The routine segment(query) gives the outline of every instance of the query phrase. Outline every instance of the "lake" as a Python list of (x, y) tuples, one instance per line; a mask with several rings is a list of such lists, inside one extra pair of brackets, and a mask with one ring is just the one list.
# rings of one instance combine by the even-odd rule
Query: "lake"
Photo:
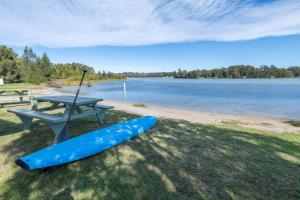
[[(257, 114), (266, 116), (287, 117), (287, 118), (300, 119), (300, 79), (194, 79), (152, 78), (138, 78), (126, 80), (126, 94), (123, 90), (123, 85), (124, 81), (118, 81), (94, 84), (92, 87), (83, 87), (80, 93), (93, 97), (138, 103), (142, 103), (177, 108), (182, 108), (197, 111), (201, 111), (217, 113), (236, 114), (242, 115)], [(75, 87), (65, 88), (63, 90), (75, 91)]]

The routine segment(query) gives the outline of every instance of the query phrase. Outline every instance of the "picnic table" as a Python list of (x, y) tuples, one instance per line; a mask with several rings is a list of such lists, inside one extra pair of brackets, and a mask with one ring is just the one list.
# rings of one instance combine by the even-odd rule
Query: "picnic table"
[(0, 108), (4, 106), (4, 105), (21, 104), (31, 103), (31, 97), (30, 90), (26, 89), (0, 89), (0, 97), (10, 97), (17, 96), (18, 98), (18, 100), (12, 100), (1, 102), (0, 103)]
[[(32, 120), (35, 118), (39, 119), (48, 123), (55, 135), (54, 143), (58, 143), (65, 140), (69, 137), (68, 130), (62, 134), (60, 134), (66, 123), (71, 110), (72, 105), (75, 97), (73, 96), (42, 96), (34, 98), (33, 103), (31, 110), (23, 109), (12, 109), (7, 111), (17, 115), (21, 120), (24, 126), (24, 130), (29, 130), (32, 124)], [(97, 116), (99, 124), (102, 125), (104, 121), (104, 115), (105, 111), (114, 108), (110, 106), (96, 104), (103, 100), (98, 98), (82, 97), (78, 97), (75, 106), (75, 108), (71, 116), (70, 120), (74, 120), (83, 118), (89, 116), (93, 115)], [(49, 111), (63, 108), (64, 112), (60, 114), (56, 114), (46, 113), (46, 111)], [(39, 108), (42, 102), (46, 102), (50, 103), (50, 106), (41, 108)]]

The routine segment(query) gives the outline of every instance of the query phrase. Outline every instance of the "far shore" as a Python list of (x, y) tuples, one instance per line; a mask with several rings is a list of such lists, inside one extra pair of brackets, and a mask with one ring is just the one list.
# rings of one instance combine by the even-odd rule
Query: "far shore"
[[(242, 115), (224, 114), (214, 113), (202, 112), (180, 109), (176, 108), (164, 107), (153, 105), (146, 104), (146, 107), (138, 107), (133, 104), (135, 103), (124, 102), (106, 99), (100, 103), (103, 104), (114, 106), (116, 110), (120, 110), (129, 113), (137, 114), (143, 116), (148, 115), (152, 115), (157, 117), (171, 119), (180, 121), (182, 120), (194, 123), (209, 124), (234, 124), (239, 125), (245, 127), (268, 131), (285, 132), (300, 132), (300, 127), (296, 127), (286, 122), (290, 119), (283, 118), (251, 115)], [(35, 89), (32, 90), (33, 95), (62, 95), (71, 94), (66, 93), (54, 88), (46, 87), (45, 88)]]
[[(79, 84), (79, 80), (61, 79), (56, 79), (58, 80), (54, 80), (51, 82), (45, 83), (38, 85), (27, 83), (13, 83), (7, 84), (0, 86), (0, 90), (3, 89), (22, 89), (37, 90), (53, 88), (67, 87), (70, 86), (76, 86)], [(83, 81), (83, 85), (88, 85), (98, 83), (108, 82), (124, 80), (125, 79), (99, 79), (97, 80), (87, 80)], [(54, 84), (54, 86), (51, 86), (51, 84)]]

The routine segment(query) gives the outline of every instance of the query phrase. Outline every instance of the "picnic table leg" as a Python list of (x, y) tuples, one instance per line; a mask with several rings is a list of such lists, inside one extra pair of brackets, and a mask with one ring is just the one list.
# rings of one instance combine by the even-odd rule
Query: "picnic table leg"
[(65, 107), (64, 116), (67, 118), (69, 114), (70, 111), (71, 113), (71, 106), (67, 104), (65, 104)]
[(32, 122), (33, 118), (32, 117), (22, 116), (18, 115), (20, 116), (18, 116), (22, 122), (24, 127), (24, 131), (29, 130), (32, 125)]
[(80, 107), (78, 106), (76, 106), (75, 109), (77, 113), (82, 113), (82, 111)]
[(48, 108), (51, 110), (52, 110), (56, 109), (59, 105), (59, 103), (54, 103)]
[(96, 114), (96, 115), (98, 119), (98, 121), (100, 125), (104, 124), (104, 114), (103, 110), (102, 110), (96, 107), (98, 106), (95, 104), (93, 104), (93, 109), (96, 110), (101, 110), (101, 113)]
[(55, 134), (54, 144), (55, 143), (59, 143), (63, 141), (68, 139), (68, 126), (66, 127), (66, 131), (61, 131), (64, 129), (65, 125), (65, 123), (57, 123), (53, 124), (49, 124), (52, 130)]
[[(69, 136), (68, 131), (68, 125), (67, 123), (65, 131), (61, 131), (63, 130), (65, 126), (65, 122), (60, 123), (50, 124), (51, 129), (52, 129), (56, 136), (55, 137), (54, 143), (59, 143), (63, 141), (68, 139)], [(64, 116), (67, 118), (69, 114), (70, 111), (71, 113), (71, 106), (67, 104), (63, 105), (65, 106)]]
[(35, 99), (33, 99), (32, 102), (32, 106), (31, 110), (37, 111), (38, 107), (38, 101)]
[(31, 95), (31, 90), (28, 91), (28, 96), (27, 97), (31, 104), (32, 106), (34, 104), (35, 98), (35, 97)]
[[(71, 113), (71, 106), (67, 104), (67, 106), (65, 103), (65, 107), (64, 116), (67, 118), (69, 114), (70, 111)], [(82, 113), (82, 111), (80, 107), (79, 106), (75, 106), (75, 108), (72, 114), (76, 113), (74, 112), (76, 111), (78, 113)]]

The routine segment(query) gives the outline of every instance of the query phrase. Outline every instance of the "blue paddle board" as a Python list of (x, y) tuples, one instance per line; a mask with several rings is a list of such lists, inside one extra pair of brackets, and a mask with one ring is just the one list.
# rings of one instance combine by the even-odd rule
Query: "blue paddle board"
[(112, 126), (89, 132), (80, 136), (75, 137), (66, 141), (50, 146), (20, 158), (15, 161), (17, 165), (18, 165), (24, 169), (29, 170), (46, 168), (69, 163), (88, 157), (108, 149), (124, 142), (138, 135), (143, 133), (148, 130), (155, 125), (157, 119), (152, 116), (145, 116), (116, 124)]

